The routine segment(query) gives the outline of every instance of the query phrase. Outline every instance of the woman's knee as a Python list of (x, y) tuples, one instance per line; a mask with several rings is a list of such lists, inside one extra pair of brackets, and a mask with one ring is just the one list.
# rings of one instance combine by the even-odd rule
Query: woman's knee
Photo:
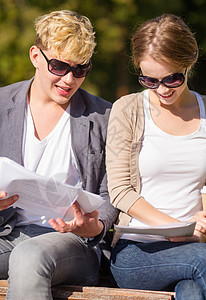
[(176, 300), (180, 300), (184, 299), (191, 300), (204, 300), (205, 298), (202, 290), (200, 286), (193, 280), (182, 280), (177, 284), (175, 288), (176, 296)]

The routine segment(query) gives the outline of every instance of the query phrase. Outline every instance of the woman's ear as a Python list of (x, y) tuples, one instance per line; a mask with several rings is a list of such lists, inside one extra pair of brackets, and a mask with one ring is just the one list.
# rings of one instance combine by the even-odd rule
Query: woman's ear
[(34, 67), (37, 68), (38, 64), (39, 53), (39, 49), (34, 45), (30, 48), (30, 59)]

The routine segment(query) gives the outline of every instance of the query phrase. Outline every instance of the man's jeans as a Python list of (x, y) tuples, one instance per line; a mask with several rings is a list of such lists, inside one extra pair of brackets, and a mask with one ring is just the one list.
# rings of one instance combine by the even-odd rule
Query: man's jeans
[(176, 291), (176, 300), (182, 300), (201, 300), (206, 299), (206, 244), (202, 243), (175, 243), (165, 241), (149, 243), (141, 243), (125, 240), (120, 240), (112, 251), (111, 260), (111, 270), (116, 281), (119, 287), (124, 288), (151, 290), (155, 290)]
[(11, 234), (0, 239), (0, 279), (7, 279), (9, 274), (9, 286), (6, 300), (52, 300), (51, 290), (51, 286), (59, 284), (84, 285), (93, 285), (97, 283), (99, 272), (99, 263), (97, 255), (93, 249), (89, 249), (81, 238), (71, 233), (59, 233), (51, 229), (35, 225), (28, 225), (26, 226), (16, 227)]

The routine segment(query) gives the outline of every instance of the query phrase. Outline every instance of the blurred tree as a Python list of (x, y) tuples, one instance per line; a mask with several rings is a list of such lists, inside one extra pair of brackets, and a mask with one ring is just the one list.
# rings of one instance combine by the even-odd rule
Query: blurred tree
[(160, 0), (74, 0), (0, 0), (0, 39), (1, 43), (0, 52), (0, 86), (12, 83), (16, 81), (27, 79), (33, 76), (34, 69), (29, 59), (29, 48), (33, 44), (35, 37), (33, 22), (36, 17), (53, 10), (66, 9), (74, 10), (88, 17), (93, 24), (96, 32), (97, 47), (92, 61), (93, 65), (93, 69), (85, 81), (84, 88), (112, 102), (117, 98), (127, 93), (134, 92), (142, 89), (137, 81), (137, 77), (131, 63), (130, 56), (130, 41), (134, 28), (146, 20), (155, 17), (164, 13), (172, 13), (181, 16), (195, 33), (200, 49), (200, 58), (190, 82), (192, 88), (202, 93), (206, 93), (205, 84), (205, 74), (204, 69), (206, 62), (206, 34), (205, 36), (206, 26), (205, 18), (206, 10), (206, 0), (172, 0), (170, 1)]

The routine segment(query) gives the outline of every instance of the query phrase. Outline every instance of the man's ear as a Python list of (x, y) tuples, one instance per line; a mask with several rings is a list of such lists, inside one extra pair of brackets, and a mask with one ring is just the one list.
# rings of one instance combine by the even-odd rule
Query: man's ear
[(34, 67), (37, 68), (38, 64), (39, 53), (40, 53), (38, 48), (34, 45), (30, 48), (30, 59)]

